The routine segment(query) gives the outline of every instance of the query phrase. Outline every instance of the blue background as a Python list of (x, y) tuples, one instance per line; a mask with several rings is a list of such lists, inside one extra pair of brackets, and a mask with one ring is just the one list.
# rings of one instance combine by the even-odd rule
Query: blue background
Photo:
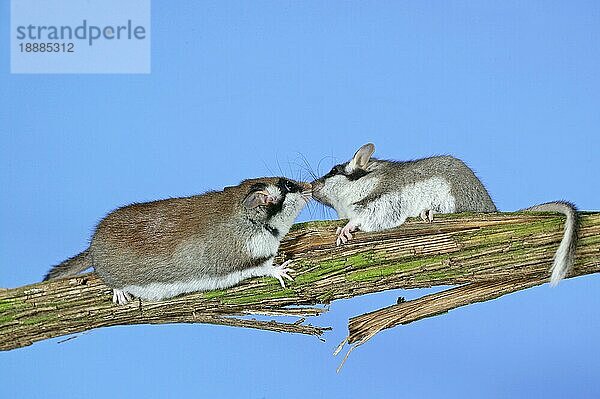
[[(544, 201), (567, 198), (585, 210), (599, 209), (600, 3), (594, 1), (410, 2), (153, 2), (152, 14), (152, 73), (148, 75), (9, 75), (9, 2), (0, 4), (0, 125), (1, 129), (0, 286), (13, 287), (38, 281), (50, 266), (84, 249), (93, 226), (108, 211), (130, 202), (193, 194), (238, 183), (243, 178), (282, 173), (292, 177), (302, 174), (299, 152), (322, 171), (351, 156), (359, 145), (372, 140), (380, 157), (406, 159), (447, 152), (462, 158), (477, 171), (501, 210), (514, 210)], [(567, 280), (554, 289), (543, 286), (384, 332), (353, 353), (339, 376), (334, 372), (341, 359), (330, 355), (345, 336), (347, 318), (394, 302), (399, 294), (412, 299), (430, 291), (397, 291), (334, 303), (327, 315), (313, 322), (335, 327), (323, 343), (311, 337), (202, 325), (138, 326), (97, 329), (60, 345), (55, 338), (0, 355), (0, 397), (125, 397), (368, 397), (599, 397), (600, 275)], [(328, 216), (314, 210), (302, 213), (303, 220)]]

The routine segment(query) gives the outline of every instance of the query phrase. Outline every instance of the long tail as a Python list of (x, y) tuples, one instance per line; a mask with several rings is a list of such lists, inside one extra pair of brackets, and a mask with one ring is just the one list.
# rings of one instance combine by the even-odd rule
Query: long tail
[(555, 286), (565, 277), (574, 262), (575, 256), (575, 252), (577, 241), (577, 233), (579, 222), (577, 210), (574, 204), (566, 201), (555, 201), (537, 205), (523, 210), (527, 211), (558, 212), (566, 215), (566, 220), (563, 237), (556, 252), (551, 270), (552, 272), (550, 280), (550, 285)]
[(64, 261), (58, 265), (53, 267), (46, 275), (43, 281), (70, 276), (77, 274), (83, 271), (92, 266), (91, 261), (91, 257), (89, 253), (89, 248), (79, 254), (68, 259)]

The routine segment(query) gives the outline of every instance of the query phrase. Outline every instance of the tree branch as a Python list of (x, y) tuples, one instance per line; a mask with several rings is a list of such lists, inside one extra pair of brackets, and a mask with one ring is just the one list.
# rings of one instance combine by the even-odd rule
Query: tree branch
[(482, 302), (494, 299), (507, 294), (545, 283), (548, 277), (538, 278), (533, 277), (529, 279), (524, 279), (504, 281), (477, 282), (450, 289), (410, 301), (404, 302), (351, 318), (349, 324), (349, 335), (346, 340), (350, 344), (354, 343), (358, 346), (365, 343), (382, 330), (394, 327), (401, 324), (407, 324), (425, 318), (442, 314), (456, 308), (478, 302)]
[[(504, 285), (468, 284), (495, 281), (521, 281), (524, 285), (546, 281), (553, 255), (562, 237), (564, 218), (554, 214), (517, 213), (513, 214), (477, 214), (439, 215), (433, 225), (411, 220), (397, 229), (375, 233), (357, 233), (354, 240), (344, 246), (336, 247), (334, 232), (339, 222), (310, 222), (296, 225), (282, 243), (277, 262), (294, 258), (295, 280), (284, 290), (275, 279), (267, 278), (252, 279), (230, 289), (185, 295), (161, 302), (134, 301), (126, 306), (118, 307), (112, 304), (110, 291), (93, 273), (6, 290), (0, 290), (0, 349), (7, 350), (25, 346), (40, 340), (107, 326), (132, 324), (201, 323), (220, 324), (320, 336), (327, 328), (305, 324), (302, 318), (319, 315), (326, 310), (321, 305), (340, 299), (397, 288), (419, 288), (437, 285), (467, 285), (452, 292), (473, 292), (470, 299), (485, 298), (477, 293), (484, 287), (493, 293), (502, 292)], [(570, 276), (600, 272), (600, 213), (582, 214), (576, 265)], [(403, 309), (410, 307), (413, 317), (430, 314), (466, 304), (460, 295), (448, 292), (446, 302), (438, 297), (413, 301), (404, 305)], [(296, 322), (259, 320), (246, 317), (255, 315), (278, 316), (292, 316), (302, 319)], [(369, 334), (353, 332), (352, 325), (350, 334), (357, 343)], [(412, 317), (407, 315), (393, 319), (402, 323)]]

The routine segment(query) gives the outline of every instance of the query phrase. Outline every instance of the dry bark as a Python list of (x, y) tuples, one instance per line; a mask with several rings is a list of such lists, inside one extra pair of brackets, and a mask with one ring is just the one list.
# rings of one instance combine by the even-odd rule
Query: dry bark
[[(123, 307), (112, 305), (110, 291), (93, 273), (69, 278), (0, 291), (0, 350), (8, 350), (25, 346), (40, 340), (107, 326), (133, 324), (196, 323), (220, 324), (320, 336), (326, 328), (303, 323), (305, 317), (320, 315), (325, 309), (322, 305), (338, 299), (398, 288), (419, 288), (437, 285), (467, 285), (394, 307), (392, 313), (385, 310), (354, 318), (349, 326), (352, 342), (363, 342), (374, 330), (365, 327), (384, 328), (440, 313), (455, 307), (499, 296), (512, 290), (522, 289), (546, 281), (553, 254), (562, 236), (564, 218), (556, 214), (515, 213), (511, 214), (476, 214), (442, 215), (431, 225), (412, 219), (397, 229), (375, 233), (357, 233), (354, 240), (345, 246), (335, 247), (334, 230), (341, 222), (310, 222), (296, 225), (282, 244), (277, 261), (294, 259), (295, 281), (283, 290), (275, 279), (265, 278), (253, 279), (226, 290), (190, 294), (159, 302), (135, 301)], [(576, 265), (570, 276), (600, 272), (600, 213), (582, 214)], [(300, 319), (295, 322), (258, 320), (242, 316), (254, 315), (279, 316), (295, 316)], [(380, 323), (379, 316), (386, 320)]]
[(542, 284), (546, 282), (547, 277), (537, 278), (533, 277), (528, 279), (501, 281), (491, 281), (471, 283), (409, 301), (400, 303), (362, 315), (351, 318), (349, 322), (349, 335), (346, 341), (351, 344), (356, 343), (356, 347), (366, 342), (382, 330), (394, 327), (401, 324), (407, 324), (425, 318), (445, 313), (456, 308), (478, 302), (482, 302), (494, 299), (507, 294)]

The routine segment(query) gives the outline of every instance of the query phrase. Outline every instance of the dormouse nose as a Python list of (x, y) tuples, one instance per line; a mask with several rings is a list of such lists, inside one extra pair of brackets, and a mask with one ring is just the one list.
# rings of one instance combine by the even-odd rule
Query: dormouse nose
[(309, 191), (313, 188), (311, 183), (304, 182), (300, 182), (300, 185), (303, 191)]
[(323, 182), (319, 179), (315, 180), (311, 183), (313, 193), (314, 192), (316, 192), (320, 190), (323, 186)]

